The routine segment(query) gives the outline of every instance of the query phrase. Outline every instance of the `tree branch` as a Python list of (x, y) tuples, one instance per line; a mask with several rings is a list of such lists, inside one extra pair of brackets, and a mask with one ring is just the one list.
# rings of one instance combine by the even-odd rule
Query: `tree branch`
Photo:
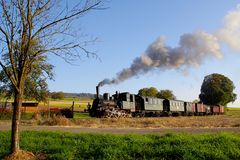
[(39, 29), (34, 33), (32, 38), (35, 38), (39, 33), (47, 28), (52, 27), (54, 25), (64, 21), (68, 20), (77, 16), (88, 11), (92, 9), (96, 9), (95, 7), (99, 5), (100, 3), (101, 5), (101, 1), (98, 2), (86, 8), (84, 8), (84, 9), (72, 14), (59, 19), (52, 22), (44, 26)]

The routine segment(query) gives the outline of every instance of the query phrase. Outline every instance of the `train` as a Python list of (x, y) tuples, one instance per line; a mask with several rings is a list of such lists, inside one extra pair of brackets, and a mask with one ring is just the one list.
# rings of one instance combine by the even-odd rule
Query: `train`
[(102, 97), (99, 94), (99, 85), (96, 88), (96, 97), (93, 102), (91, 108), (89, 108), (89, 115), (92, 117), (104, 118), (133, 117), (150, 117), (173, 116), (191, 116), (196, 115), (194, 116), (213, 115), (224, 114), (224, 106), (220, 105), (207, 105), (202, 103), (198, 103), (188, 102), (180, 100), (174, 100), (164, 99), (153, 97), (142, 96), (135, 94), (131, 94), (128, 92), (122, 92), (124, 93), (117, 92), (112, 96), (108, 93), (104, 93)]

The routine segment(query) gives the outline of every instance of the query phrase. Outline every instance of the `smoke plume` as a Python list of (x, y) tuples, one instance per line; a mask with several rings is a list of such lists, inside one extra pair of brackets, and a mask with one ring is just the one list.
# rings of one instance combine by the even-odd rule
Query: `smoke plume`
[(186, 69), (190, 67), (195, 67), (201, 65), (203, 61), (209, 57), (219, 59), (223, 57), (221, 50), (220, 44), (223, 43), (227, 45), (231, 48), (236, 50), (240, 50), (240, 7), (234, 10), (229, 12), (224, 18), (223, 23), (223, 27), (219, 29), (214, 33), (208, 33), (204, 31), (195, 31), (197, 32), (183, 34), (180, 38), (178, 47), (171, 47), (165, 44), (165, 40), (162, 36), (152, 43), (140, 57), (136, 57), (133, 61), (130, 67), (124, 69), (117, 74), (115, 78), (111, 79), (105, 79), (99, 83), (99, 87), (108, 84), (117, 84), (126, 80), (132, 77), (144, 74), (155, 69), (165, 70), (174, 69)]

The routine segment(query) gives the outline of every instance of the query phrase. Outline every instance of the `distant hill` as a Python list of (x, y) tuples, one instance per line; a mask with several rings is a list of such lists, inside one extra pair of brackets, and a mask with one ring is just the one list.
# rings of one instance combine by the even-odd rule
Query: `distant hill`
[(73, 97), (77, 98), (75, 97), (82, 98), (87, 98), (85, 97), (93, 99), (96, 97), (96, 94), (88, 93), (64, 93), (64, 97), (69, 98), (75, 98)]

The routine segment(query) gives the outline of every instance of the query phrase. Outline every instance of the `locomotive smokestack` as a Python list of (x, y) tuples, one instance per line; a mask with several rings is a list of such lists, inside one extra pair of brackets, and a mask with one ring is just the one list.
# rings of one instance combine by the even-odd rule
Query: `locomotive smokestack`
[(99, 99), (99, 86), (96, 86), (96, 98)]

